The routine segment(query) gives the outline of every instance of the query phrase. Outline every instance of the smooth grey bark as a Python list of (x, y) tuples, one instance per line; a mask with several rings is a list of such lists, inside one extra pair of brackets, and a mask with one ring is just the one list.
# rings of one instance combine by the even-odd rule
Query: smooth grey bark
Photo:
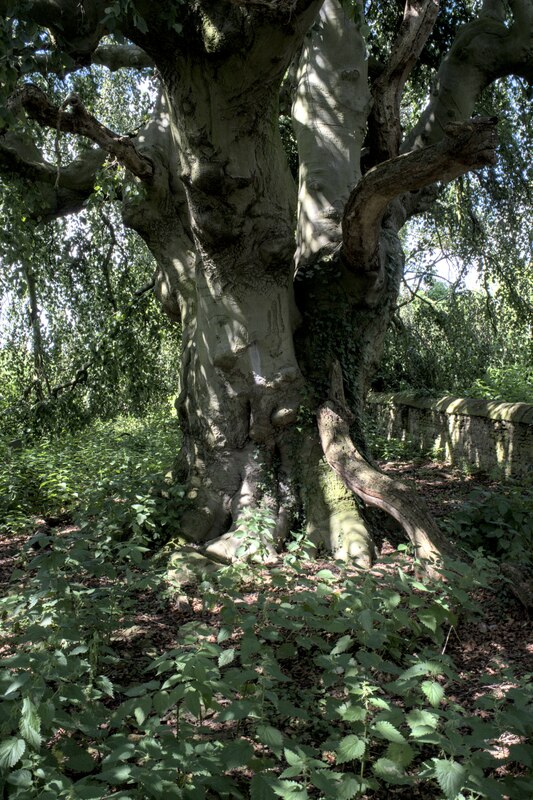
[(331, 254), (341, 239), (340, 225), (344, 206), (353, 188), (361, 177), (360, 158), (370, 106), (370, 92), (368, 86), (366, 44), (354, 19), (338, 0), (326, 0), (315, 23), (307, 34), (298, 69), (296, 98), (293, 105), (292, 114), (300, 161), (299, 180), (296, 264), (297, 271)]
[(498, 1), (485, 2), (478, 18), (471, 21), (458, 31), (450, 50), (441, 64), (434, 82), (434, 89), (429, 102), (413, 130), (407, 135), (402, 145), (402, 153), (440, 141), (447, 127), (451, 122), (465, 122), (472, 115), (477, 100), (484, 89), (497, 79), (511, 74), (522, 75), (526, 80), (533, 81), (533, 5), (530, 0), (516, 0), (510, 3), (513, 17), (508, 21), (504, 3)]
[[(290, 25), (259, 21), (255, 28), (242, 28), (243, 16), (219, 19), (215, 8), (208, 21), (170, 63), (167, 54), (159, 66), (164, 79), (172, 151), (168, 159), (179, 159), (179, 179), (165, 197), (169, 234), (180, 196), (185, 196), (187, 216), (174, 227), (178, 241), (188, 237), (195, 259), (162, 254), (159, 232), (152, 242), (141, 203), (137, 224), (157, 257), (171, 294), (177, 295), (183, 330), (183, 375), (178, 404), (185, 441), (177, 471), (187, 490), (180, 526), (181, 534), (198, 541), (212, 540), (207, 549), (218, 557), (231, 558), (241, 543), (234, 534), (254, 510), (259, 509), (263, 526), (278, 542), (286, 536), (297, 507), (292, 475), (294, 456), (285, 430), (296, 421), (303, 383), (292, 340), (297, 318), (293, 295), (293, 230), (296, 196), (277, 126), (279, 89), (283, 75), (318, 7), (319, 3), (306, 3), (299, 15), (293, 14)], [(223, 58), (219, 53), (231, 44), (233, 56)], [(170, 234), (172, 253), (178, 248)], [(156, 162), (154, 184), (158, 183)]]

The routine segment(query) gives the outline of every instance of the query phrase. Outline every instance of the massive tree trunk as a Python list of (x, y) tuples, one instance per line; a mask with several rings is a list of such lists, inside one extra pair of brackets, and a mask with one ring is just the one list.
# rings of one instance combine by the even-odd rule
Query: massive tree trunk
[[(104, 0), (85, 1), (76, 12), (65, 2), (29, 2), (35, 20), (50, 27), (76, 63), (155, 64), (161, 80), (161, 96), (151, 121), (134, 137), (120, 136), (99, 123), (73, 94), (57, 107), (35, 86), (23, 86), (12, 99), (12, 113), (23, 111), (42, 125), (87, 137), (99, 145), (62, 170), (51, 165), (15, 133), (0, 133), (0, 169), (11, 170), (44, 186), (42, 220), (79, 209), (92, 190), (95, 172), (108, 154), (122, 164), (144, 190), (123, 197), (124, 221), (142, 235), (157, 261), (156, 292), (169, 316), (180, 321), (182, 333), (182, 376), (177, 406), (184, 437), (175, 477), (186, 487), (175, 533), (203, 545), (217, 558), (232, 559), (240, 548), (242, 530), (250, 529), (268, 551), (278, 546), (295, 526), (303, 523), (314, 543), (367, 566), (373, 557), (372, 540), (355, 496), (388, 512), (401, 523), (420, 557), (430, 561), (448, 549), (428, 513), (409, 489), (385, 478), (373, 465), (365, 445), (363, 414), (364, 400), (396, 302), (404, 264), (399, 232), (408, 217), (419, 212), (434, 194), (434, 185), (495, 161), (494, 119), (469, 120), (478, 92), (495, 78), (512, 70), (529, 74), (531, 14), (527, 2), (513, 0), (513, 25), (503, 24), (504, 4), (485, 2), (479, 19), (461, 31), (439, 73), (439, 83), (424, 114), (402, 144), (400, 102), (405, 82), (429, 35), (438, 10), (438, 0), (406, 0), (404, 17), (378, 78), (369, 83), (365, 42), (362, 35), (363, 3), (355, 2), (356, 14), (338, 0), (199, 0), (171, 5), (161, 0), (135, 0), (115, 20), (121, 32), (136, 44), (136, 48), (96, 47), (106, 29)], [(294, 186), (278, 130), (278, 98), (282, 79), (299, 52), (293, 118), (300, 159), (299, 187)], [(490, 65), (486, 57), (488, 40), (496, 52)]]

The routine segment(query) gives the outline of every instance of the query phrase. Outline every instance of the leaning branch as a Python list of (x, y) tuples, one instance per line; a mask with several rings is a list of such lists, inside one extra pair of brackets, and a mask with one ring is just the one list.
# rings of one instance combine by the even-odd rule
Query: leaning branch
[(42, 90), (34, 84), (26, 84), (11, 98), (11, 106), (22, 107), (28, 116), (43, 126), (56, 130), (85, 136), (97, 144), (131, 172), (143, 181), (149, 181), (153, 178), (154, 168), (150, 159), (138, 152), (132, 139), (114, 132), (102, 124), (86, 110), (77, 95), (71, 94), (61, 106), (53, 105)]
[(466, 123), (458, 123), (447, 126), (444, 138), (437, 144), (399, 156), (376, 166), (366, 174), (352, 193), (346, 206), (342, 224), (344, 261), (354, 269), (372, 272), (379, 269), (379, 255), (378, 248), (381, 225), (386, 209), (394, 198), (406, 192), (419, 190), (438, 181), (447, 182), (467, 172), (496, 163), (496, 118), (478, 118)]
[(406, 0), (403, 19), (388, 62), (372, 86), (373, 106), (369, 121), (372, 163), (377, 163), (398, 156), (401, 140), (400, 104), (405, 82), (416, 63), (433, 28), (439, 9), (439, 0)]

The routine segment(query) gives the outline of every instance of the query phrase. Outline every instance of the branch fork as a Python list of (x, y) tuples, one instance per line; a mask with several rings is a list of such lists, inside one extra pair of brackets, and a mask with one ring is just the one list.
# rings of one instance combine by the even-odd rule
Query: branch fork
[(21, 87), (11, 98), (10, 105), (11, 109), (22, 108), (30, 118), (42, 125), (56, 130), (85, 136), (98, 145), (142, 181), (149, 181), (153, 178), (154, 167), (150, 159), (138, 152), (133, 140), (126, 136), (118, 134), (105, 126), (86, 110), (78, 96), (72, 92), (60, 106), (51, 103), (46, 94), (35, 84), (28, 83)]

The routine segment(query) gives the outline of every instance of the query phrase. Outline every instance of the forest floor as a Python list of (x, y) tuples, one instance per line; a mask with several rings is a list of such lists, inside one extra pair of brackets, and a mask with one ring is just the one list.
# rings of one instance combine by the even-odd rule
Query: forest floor
[[(511, 592), (508, 581), (502, 576), (496, 578), (494, 585), (475, 589), (470, 596), (478, 605), (477, 613), (458, 616), (457, 624), (450, 626), (441, 651), (452, 658), (460, 680), (449, 683), (446, 688), (446, 703), (457, 703), (469, 713), (483, 716), (488, 714), (478, 700), (489, 693), (494, 698), (505, 698), (510, 689), (527, 681), (533, 671), (533, 642), (528, 608)], [(136, 594), (137, 602), (113, 636), (114, 646), (121, 658), (106, 673), (115, 686), (125, 686), (146, 681), (146, 665), (163, 653), (179, 646), (180, 630), (185, 624), (203, 621), (212, 629), (212, 641), (217, 642), (224, 624), (219, 603), (207, 609), (195, 586), (167, 593), (164, 600), (149, 588)], [(443, 518), (460, 508), (473, 490), (498, 491), (498, 481), (479, 474), (466, 474), (443, 463), (402, 460), (380, 463), (386, 472), (403, 480), (412, 481), (436, 518)], [(20, 553), (33, 533), (0, 536), (0, 594), (8, 594), (10, 577), (19, 562)], [(435, 784), (425, 782), (413, 786), (387, 785), (362, 796), (378, 800), (397, 798), (404, 800), (430, 800), (441, 795), (435, 793)], [(522, 741), (519, 736), (503, 732), (494, 746), (494, 754), (501, 754), (502, 766), (491, 773), (497, 780), (509, 774), (524, 774), (526, 766), (507, 763), (508, 746)], [(393, 538), (385, 532), (382, 545), (383, 563), (377, 562), (374, 573), (386, 583), (388, 573), (401, 563), (408, 572), (406, 557), (401, 554), (391, 560)], [(304, 686), (312, 681), (313, 664), (305, 654), (300, 663), (291, 663), (290, 676)], [(330, 561), (323, 559), (299, 564), (309, 578), (326, 570), (337, 571)], [(241, 596), (252, 608), (258, 600), (257, 586), (262, 579), (268, 581), (268, 569), (256, 573), (256, 579)], [(67, 538), (78, 529), (67, 520), (58, 520), (57, 526), (52, 528), (53, 537)], [(0, 655), (10, 655), (9, 642), (0, 649)], [(509, 800), (526, 800), (526, 795), (513, 797)], [(320, 796), (312, 788), (309, 797)], [(209, 728), (209, 720), (204, 720), (204, 731)]]

